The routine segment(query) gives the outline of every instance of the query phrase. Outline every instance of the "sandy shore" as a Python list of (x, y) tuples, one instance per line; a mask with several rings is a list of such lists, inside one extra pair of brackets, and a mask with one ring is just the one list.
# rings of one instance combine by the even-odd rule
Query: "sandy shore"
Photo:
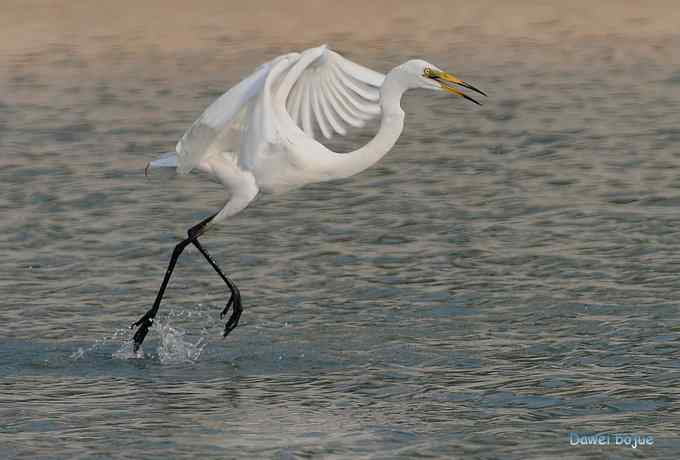
[(676, 1), (553, 1), (517, 1), (479, 0), (474, 2), (454, 0), (415, 2), (405, 0), (351, 1), (231, 1), (205, 0), (194, 2), (171, 0), (120, 0), (115, 2), (54, 0), (5, 0), (0, 18), (0, 55), (6, 56), (38, 51), (55, 44), (78, 47), (80, 53), (97, 53), (114, 43), (121, 47), (139, 49), (149, 47), (162, 51), (200, 50), (218, 39), (228, 46), (235, 42), (273, 46), (279, 44), (299, 45), (350, 38), (357, 41), (400, 39), (428, 45), (467, 37), (510, 39), (525, 38), (537, 41), (613, 35), (625, 37), (677, 35), (680, 13)]
[(412, 57), (423, 57), (460, 73), (504, 79), (521, 63), (525, 72), (540, 72), (551, 68), (577, 75), (587, 72), (597, 75), (616, 66), (620, 75), (637, 75), (641, 65), (663, 67), (659, 74), (670, 73), (680, 65), (680, 32), (680, 9), (675, 1), (651, 1), (641, 6), (639, 1), (515, 1), (481, 0), (474, 2), (454, 0), (427, 1), (422, 4), (405, 0), (350, 1), (258, 1), (244, 2), (209, 0), (194, 2), (171, 0), (122, 0), (115, 2), (77, 0), (4, 0), (0, 24), (0, 104), (53, 104), (56, 98), (96, 94), (105, 101), (109, 92), (135, 92), (139, 81), (146, 81), (148, 88), (166, 87), (171, 80), (174, 94), (196, 95), (197, 88), (226, 88), (266, 60), (280, 54), (326, 43), (350, 58), (383, 72)]

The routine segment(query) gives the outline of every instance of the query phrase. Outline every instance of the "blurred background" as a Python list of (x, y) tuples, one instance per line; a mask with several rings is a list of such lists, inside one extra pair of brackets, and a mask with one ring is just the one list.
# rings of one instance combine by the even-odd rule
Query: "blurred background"
[[(675, 1), (386, 1), (118, 2), (4, 0), (0, 17), (0, 233), (0, 458), (415, 458), (678, 458), (678, 376), (680, 232), (680, 9)], [(143, 176), (144, 164), (169, 149), (209, 103), (269, 58), (324, 43), (362, 65), (384, 72), (409, 59), (423, 58), (488, 92), (482, 108), (458, 99), (416, 90), (403, 98), (407, 127), (395, 148), (375, 167), (349, 180), (315, 185), (280, 196), (264, 196), (238, 218), (203, 238), (204, 245), (241, 287), (245, 310), (240, 327), (223, 341), (218, 314), (225, 302), (222, 283), (194, 250), (182, 256), (142, 359), (129, 359), (127, 326), (151, 306), (173, 246), (191, 226), (223, 205), (224, 190), (198, 175), (166, 181)], [(570, 432), (653, 435), (654, 447), (571, 446)], [(364, 145), (376, 130), (371, 126), (335, 143), (342, 150)]]

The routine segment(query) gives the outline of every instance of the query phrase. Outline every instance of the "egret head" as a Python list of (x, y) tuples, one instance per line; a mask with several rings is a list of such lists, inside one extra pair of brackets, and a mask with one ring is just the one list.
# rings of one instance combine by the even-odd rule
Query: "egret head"
[(410, 88), (422, 88), (443, 91), (460, 96), (476, 104), (481, 105), (478, 101), (458, 90), (455, 86), (459, 86), (486, 96), (484, 92), (456, 77), (423, 60), (412, 60), (405, 63), (400, 66), (401, 70), (408, 76)]

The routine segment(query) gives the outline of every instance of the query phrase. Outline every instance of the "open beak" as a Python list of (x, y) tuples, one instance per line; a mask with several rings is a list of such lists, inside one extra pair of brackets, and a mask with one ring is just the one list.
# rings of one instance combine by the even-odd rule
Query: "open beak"
[(438, 82), (441, 86), (443, 90), (462, 97), (478, 105), (481, 105), (481, 103), (453, 87), (454, 84), (473, 91), (487, 97), (487, 94), (455, 76), (445, 72), (432, 70), (428, 76)]

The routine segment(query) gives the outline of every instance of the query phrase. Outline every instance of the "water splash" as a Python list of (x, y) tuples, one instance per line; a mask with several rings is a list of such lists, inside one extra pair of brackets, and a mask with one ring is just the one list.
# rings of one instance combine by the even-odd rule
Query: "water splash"
[[(110, 335), (97, 340), (91, 346), (79, 347), (68, 356), (73, 360), (82, 360), (108, 346), (117, 348), (110, 356), (114, 359), (126, 360), (133, 359), (142, 359), (148, 357), (157, 357), (162, 364), (192, 363), (197, 361), (207, 344), (206, 338), (209, 334), (209, 327), (214, 326), (214, 322), (211, 311), (206, 307), (205, 311), (200, 310), (196, 311), (177, 309), (170, 309), (162, 321), (156, 319), (154, 326), (150, 330), (151, 335), (158, 335), (160, 341), (157, 351), (157, 355), (145, 353), (142, 347), (135, 353), (132, 340), (134, 331), (128, 328), (118, 328)], [(193, 342), (186, 337), (186, 331), (171, 325), (171, 321), (177, 320), (181, 321), (188, 318), (194, 321), (198, 318), (203, 327), (199, 339)], [(204, 308), (203, 304), (198, 304), (198, 308)]]
[(80, 347), (68, 356), (74, 360), (79, 360), (98, 351), (102, 348), (113, 343), (120, 344), (122, 343), (122, 347), (114, 355), (123, 351), (123, 347), (127, 344), (130, 345), (130, 353), (131, 351), (131, 342), (132, 332), (126, 328), (118, 328), (110, 335), (97, 340), (92, 345), (85, 347)]
[(141, 359), (145, 357), (145, 353), (141, 347), (136, 353), (134, 350), (132, 338), (131, 337), (125, 340), (124, 340), (119, 349), (112, 353), (112, 358), (117, 359), (125, 360), (134, 359)]
[[(167, 322), (157, 320), (150, 332), (158, 334), (160, 341), (157, 350), (157, 357), (162, 364), (194, 363), (198, 360), (207, 343), (205, 339), (208, 332), (204, 330), (202, 335), (197, 341), (193, 342), (186, 338), (186, 331), (175, 327), (171, 325), (168, 318)], [(126, 360), (131, 359), (139, 359), (147, 357), (142, 347), (136, 352), (133, 351), (132, 333), (129, 333), (124, 339), (119, 349), (111, 355), (113, 358)]]
[(197, 361), (206, 346), (205, 336), (201, 336), (197, 341), (193, 343), (185, 338), (186, 332), (173, 327), (169, 324), (157, 322), (157, 325), (161, 340), (158, 349), (158, 355), (159, 359), (162, 364), (173, 364), (190, 362), (192, 363)]

